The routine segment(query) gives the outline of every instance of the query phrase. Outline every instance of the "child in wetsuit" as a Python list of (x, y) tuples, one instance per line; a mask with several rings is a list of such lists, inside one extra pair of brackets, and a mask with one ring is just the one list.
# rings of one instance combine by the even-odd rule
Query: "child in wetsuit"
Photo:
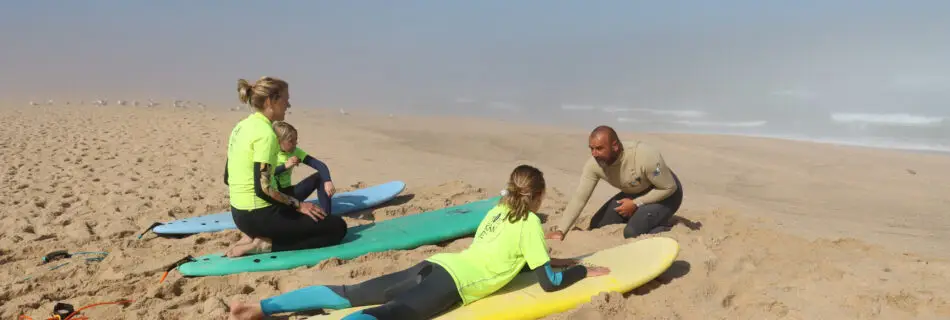
[[(526, 268), (534, 272), (543, 290), (549, 292), (561, 290), (584, 278), (608, 274), (611, 270), (601, 267), (586, 267), (571, 259), (554, 259), (549, 257), (540, 220), (535, 213), (541, 205), (545, 184), (541, 170), (522, 164), (512, 172), (500, 203), (488, 212), (478, 227), (471, 245), (460, 253), (439, 253), (405, 270), (385, 275), (353, 285), (317, 285), (303, 288), (251, 304), (232, 303), (229, 319), (238, 320), (262, 319), (266, 315), (315, 309), (341, 309), (360, 306), (379, 305), (347, 315), (344, 319), (428, 319), (459, 305), (466, 305), (490, 295), (504, 287)], [(553, 271), (558, 267), (570, 267), (563, 271)]]
[[(325, 163), (311, 156), (297, 146), (297, 130), (287, 122), (281, 121), (274, 121), (273, 127), (278, 139), (280, 149), (277, 158), (279, 166), (275, 168), (275, 180), (279, 191), (292, 196), (298, 200), (303, 201), (316, 190), (320, 206), (327, 215), (331, 215), (331, 198), (335, 192), (334, 186), (331, 179), (330, 171)], [(303, 163), (318, 171), (302, 180), (296, 185), (292, 185), (291, 180), (292, 171), (299, 163)]]

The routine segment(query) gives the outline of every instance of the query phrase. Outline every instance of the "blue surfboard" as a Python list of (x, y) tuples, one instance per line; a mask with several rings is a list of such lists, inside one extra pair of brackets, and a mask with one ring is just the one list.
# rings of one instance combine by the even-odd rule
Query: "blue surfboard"
[[(386, 183), (352, 191), (337, 193), (331, 198), (333, 215), (340, 215), (372, 207), (384, 203), (393, 199), (405, 189), (405, 183), (401, 181), (392, 181)], [(230, 211), (183, 219), (171, 221), (154, 227), (152, 231), (158, 234), (180, 235), (227, 230), (237, 228), (235, 224)], [(305, 201), (319, 204), (318, 200), (314, 198)]]

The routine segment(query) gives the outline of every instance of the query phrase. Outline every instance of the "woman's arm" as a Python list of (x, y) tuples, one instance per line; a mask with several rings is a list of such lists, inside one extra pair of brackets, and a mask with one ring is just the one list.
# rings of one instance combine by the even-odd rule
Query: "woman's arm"
[(224, 168), (224, 181), (225, 185), (229, 185), (228, 182), (228, 162), (227, 159)]
[(257, 196), (272, 204), (292, 207), (295, 211), (299, 206), (299, 201), (292, 197), (282, 193), (273, 187), (270, 182), (271, 174), (269, 172), (271, 165), (266, 163), (255, 162), (254, 165), (255, 170), (254, 189)]

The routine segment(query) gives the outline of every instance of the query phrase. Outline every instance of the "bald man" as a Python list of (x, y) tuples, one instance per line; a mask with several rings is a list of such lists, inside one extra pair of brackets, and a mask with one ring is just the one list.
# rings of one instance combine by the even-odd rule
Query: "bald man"
[(592, 217), (589, 230), (612, 224), (626, 223), (623, 233), (625, 238), (630, 238), (654, 231), (668, 222), (681, 205), (683, 195), (682, 187), (677, 177), (669, 168), (658, 150), (643, 142), (634, 141), (625, 146), (621, 143), (616, 132), (610, 126), (599, 126), (592, 131), (589, 137), (589, 147), (592, 155), (583, 168), (580, 183), (569, 203), (558, 224), (545, 237), (549, 239), (562, 240), (572, 226), (589, 199), (598, 182), (602, 179), (621, 191), (603, 205)]

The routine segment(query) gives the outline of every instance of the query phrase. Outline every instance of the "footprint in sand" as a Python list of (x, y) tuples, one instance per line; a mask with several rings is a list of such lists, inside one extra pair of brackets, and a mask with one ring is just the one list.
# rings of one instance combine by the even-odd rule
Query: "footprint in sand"
[(364, 277), (373, 273), (373, 271), (371, 267), (367, 265), (363, 264), (365, 265), (359, 265), (353, 268), (349, 273), (349, 277), (352, 279), (363, 277)]

